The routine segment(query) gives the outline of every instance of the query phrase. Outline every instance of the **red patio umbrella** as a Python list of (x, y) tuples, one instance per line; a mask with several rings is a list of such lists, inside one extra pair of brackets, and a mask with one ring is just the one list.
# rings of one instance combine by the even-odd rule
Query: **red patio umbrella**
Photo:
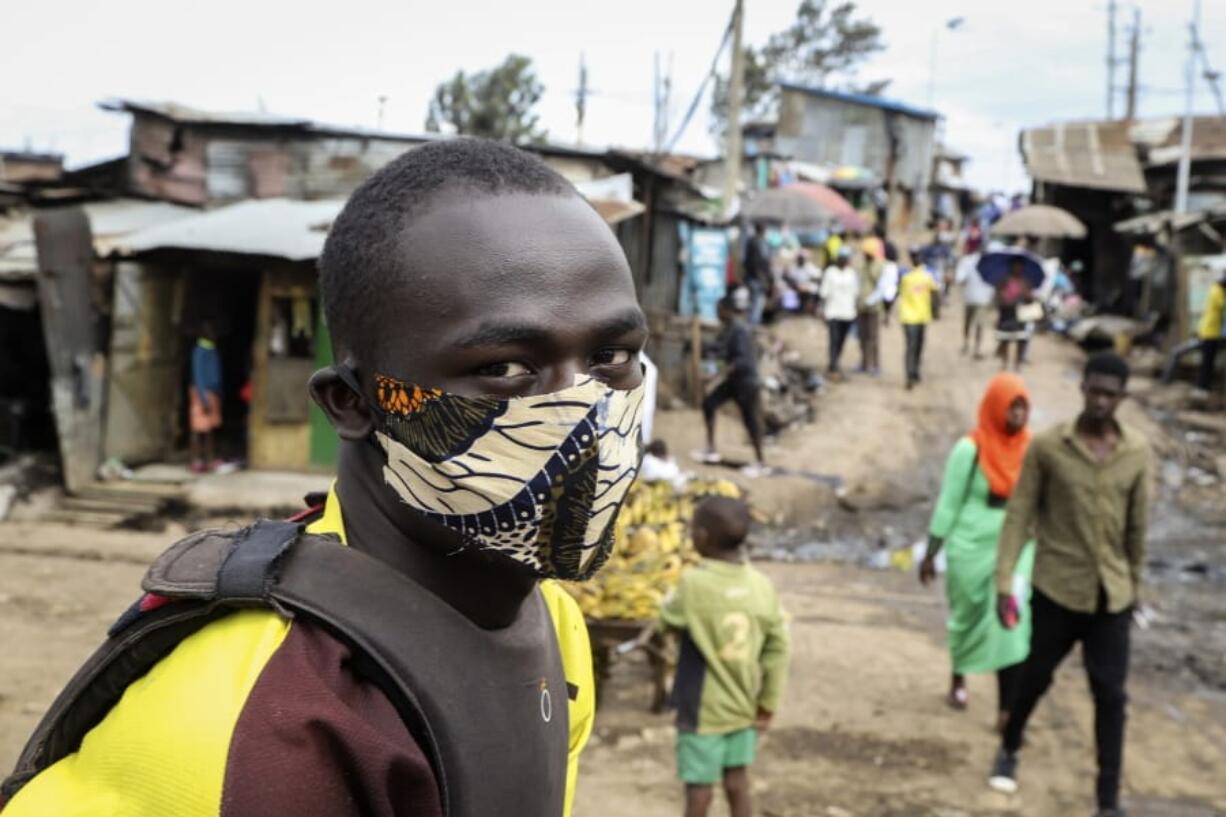
[(747, 202), (744, 213), (749, 220), (778, 221), (800, 228), (820, 227), (836, 219), (845, 229), (861, 232), (868, 230), (868, 223), (843, 196), (829, 187), (816, 183), (801, 182), (758, 192)]

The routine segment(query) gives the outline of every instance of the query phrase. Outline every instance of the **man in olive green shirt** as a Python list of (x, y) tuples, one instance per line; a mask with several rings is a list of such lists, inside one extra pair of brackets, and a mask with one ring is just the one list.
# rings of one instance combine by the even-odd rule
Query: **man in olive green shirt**
[(757, 733), (767, 728), (782, 696), (789, 658), (789, 642), (785, 618), (774, 586), (768, 578), (748, 564), (741, 549), (751, 521), (748, 506), (740, 500), (712, 496), (695, 508), (692, 539), (703, 561), (685, 572), (661, 611), (661, 624), (680, 632), (681, 643), (672, 698), (677, 710), (677, 759), (679, 776), (686, 787), (686, 817), (705, 817), (714, 797), (714, 785), (722, 782), (732, 817), (750, 817), (751, 810), (748, 768), (754, 759)]
[(1035, 437), (1027, 453), (1019, 480), (1010, 498), (1000, 538), (996, 574), (999, 616), (1006, 627), (1016, 626), (1018, 616), (1011, 594), (1013, 569), (1023, 546), (1032, 536), (1036, 542), (1033, 585), (1031, 646), (989, 781), (997, 790), (1015, 792), (1017, 758), (1027, 721), (1063, 659), (1079, 640), (1094, 701), (1098, 771), (1097, 796), (1099, 817), (1119, 817), (1118, 796), (1122, 761), (1131, 612), (1137, 602), (1144, 561), (1148, 506), (1148, 448), (1143, 439), (1116, 421), (1115, 412), (1124, 395), (1129, 372), (1126, 361), (1112, 353), (1099, 353), (1088, 360), (1083, 381), (1084, 409), (1075, 421), (1062, 424)]

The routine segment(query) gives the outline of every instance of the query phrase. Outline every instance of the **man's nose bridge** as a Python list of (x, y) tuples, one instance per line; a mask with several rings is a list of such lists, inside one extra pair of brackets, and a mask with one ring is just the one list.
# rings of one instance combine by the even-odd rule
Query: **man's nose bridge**
[(542, 393), (551, 393), (563, 390), (573, 385), (577, 376), (584, 374), (586, 370), (578, 360), (563, 360), (548, 369), (542, 383)]

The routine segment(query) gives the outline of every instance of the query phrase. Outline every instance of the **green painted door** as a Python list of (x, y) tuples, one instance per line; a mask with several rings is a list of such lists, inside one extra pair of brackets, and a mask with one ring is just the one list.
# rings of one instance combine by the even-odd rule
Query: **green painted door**
[[(338, 439), (326, 416), (312, 400), (310, 407), (310, 463), (322, 469), (335, 470), (338, 446)], [(334, 362), (330, 337), (323, 318), (322, 304), (320, 304), (316, 318), (316, 342), (315, 346), (316, 356), (315, 361), (318, 368), (329, 366)]]

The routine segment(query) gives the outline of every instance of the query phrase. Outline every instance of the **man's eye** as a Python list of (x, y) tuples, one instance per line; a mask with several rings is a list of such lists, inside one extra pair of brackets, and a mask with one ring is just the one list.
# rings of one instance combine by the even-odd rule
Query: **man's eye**
[(635, 353), (627, 349), (606, 349), (596, 353), (593, 357), (591, 365), (596, 366), (616, 366), (628, 364), (631, 360)]
[(530, 368), (521, 363), (515, 362), (500, 362), (480, 367), (476, 373), (480, 376), (494, 378), (514, 378), (533, 374)]

